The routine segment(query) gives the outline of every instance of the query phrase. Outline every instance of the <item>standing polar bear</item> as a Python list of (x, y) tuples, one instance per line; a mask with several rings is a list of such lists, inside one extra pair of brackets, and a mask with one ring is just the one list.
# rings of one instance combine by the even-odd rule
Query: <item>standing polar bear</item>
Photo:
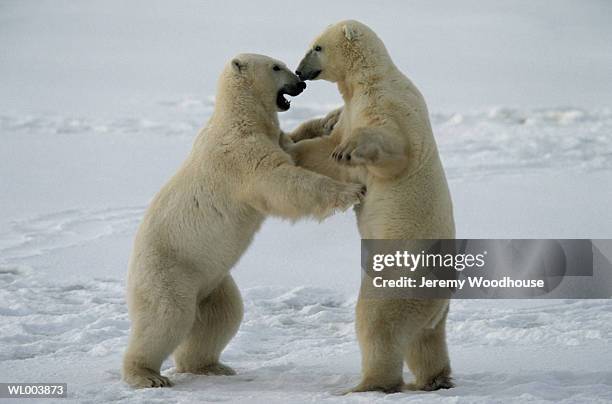
[[(370, 28), (356, 21), (344, 21), (329, 27), (312, 44), (296, 72), (304, 80), (322, 79), (336, 83), (344, 101), (344, 107), (325, 118), (304, 123), (289, 136), (296, 144), (290, 150), (298, 165), (343, 181), (356, 181), (367, 185), (367, 195), (356, 211), (360, 235), (365, 239), (452, 239), (455, 235), (452, 205), (447, 183), (429, 121), (426, 105), (417, 88), (394, 65), (383, 43)], [(353, 391), (383, 390), (390, 393), (403, 388), (402, 368), (404, 359), (417, 380), (408, 389), (432, 390), (452, 387), (450, 366), (445, 338), (445, 327), (449, 300), (383, 299), (367, 299), (363, 282), (356, 310), (356, 330), (362, 354), (362, 381)], [(339, 120), (327, 136), (329, 121)]]
[(298, 95), (306, 86), (282, 62), (260, 55), (244, 54), (236, 57), (226, 66), (219, 80), (215, 108), (208, 124), (196, 138), (190, 155), (177, 172), (155, 197), (147, 211), (136, 236), (128, 273), (128, 304), (132, 325), (128, 348), (124, 356), (123, 377), (126, 382), (136, 387), (158, 387), (172, 385), (168, 379), (159, 373), (164, 359), (174, 352), (177, 371), (204, 374), (234, 374), (233, 370), (219, 362), (221, 352), (237, 331), (242, 318), (243, 308), (240, 294), (229, 272), (250, 243), (265, 217), (270, 214), (292, 219), (308, 215), (320, 218), (359, 202), (363, 185), (344, 183), (297, 167), (279, 145), (281, 132), (276, 111), (286, 111), (290, 106), (284, 95)]

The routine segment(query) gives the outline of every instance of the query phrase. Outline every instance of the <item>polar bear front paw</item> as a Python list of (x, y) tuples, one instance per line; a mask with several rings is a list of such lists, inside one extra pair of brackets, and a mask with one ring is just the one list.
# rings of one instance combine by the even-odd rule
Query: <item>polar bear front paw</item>
[(378, 175), (385, 177), (396, 175), (404, 169), (408, 161), (406, 147), (403, 141), (383, 130), (378, 128), (365, 127), (354, 130), (352, 134), (348, 138), (335, 148), (331, 155), (334, 160), (340, 164), (348, 166), (356, 166), (365, 165), (378, 170)]
[(338, 163), (351, 166), (373, 164), (379, 161), (383, 153), (380, 147), (376, 142), (372, 142), (357, 138), (359, 139), (350, 139), (336, 147), (331, 156)]
[(354, 205), (360, 204), (366, 194), (366, 187), (360, 184), (350, 183), (341, 183), (342, 187), (337, 193), (334, 208), (344, 211)]
[(133, 370), (124, 374), (124, 381), (128, 384), (133, 387), (140, 388), (163, 387), (171, 387), (173, 384), (168, 378), (152, 370), (143, 368), (138, 368), (140, 369)]
[(323, 135), (326, 136), (330, 134), (340, 119), (341, 114), (344, 108), (339, 108), (329, 113), (322, 119)]

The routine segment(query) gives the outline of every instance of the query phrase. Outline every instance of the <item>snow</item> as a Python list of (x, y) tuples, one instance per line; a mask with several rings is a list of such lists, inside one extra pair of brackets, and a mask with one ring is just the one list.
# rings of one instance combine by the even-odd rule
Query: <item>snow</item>
[(205, 377), (175, 373), (170, 362), (164, 366), (164, 373), (177, 382), (173, 389), (133, 390), (119, 380), (118, 362), (125, 344), (129, 324), (123, 298), (123, 285), (120, 280), (99, 278), (77, 283), (41, 280), (27, 268), (13, 268), (0, 274), (3, 285), (2, 299), (10, 298), (10, 306), (2, 311), (0, 359), (4, 373), (2, 380), (30, 380), (69, 381), (70, 398), (76, 402), (138, 401), (159, 402), (220, 401), (289, 402), (325, 401), (334, 402), (382, 401), (387, 399), (446, 402), (501, 402), (522, 401), (528, 397), (544, 402), (585, 402), (596, 399), (612, 400), (612, 372), (609, 361), (609, 341), (612, 336), (612, 305), (598, 301), (558, 301), (541, 303), (536, 307), (499, 301), (454, 301), (449, 319), (449, 344), (459, 386), (453, 390), (430, 393), (397, 394), (389, 398), (377, 393), (343, 397), (337, 394), (358, 381), (359, 357), (353, 329), (354, 300), (328, 288), (308, 287), (289, 288), (259, 286), (244, 290), (246, 316), (239, 332), (224, 354), (223, 358), (240, 372), (236, 377)]
[[(609, 4), (598, 2), (515, 3), (465, 2), (413, 2), (382, 7), (368, 3), (312, 1), (300, 8), (271, 0), (264, 7), (245, 1), (211, 5), (207, 3), (91, 2), (3, 2), (0, 11), (0, 215), (0, 382), (31, 381), (68, 382), (69, 401), (78, 402), (361, 402), (392, 401), (465, 403), (522, 401), (576, 403), (612, 401), (612, 302), (608, 300), (502, 301), (453, 301), (448, 324), (449, 346), (457, 388), (429, 393), (337, 395), (358, 382), (360, 358), (353, 328), (355, 299), (359, 283), (359, 238), (351, 211), (320, 223), (306, 221), (293, 224), (270, 218), (233, 272), (245, 300), (245, 317), (239, 332), (223, 354), (223, 360), (239, 371), (235, 377), (208, 377), (176, 374), (170, 359), (162, 370), (177, 383), (172, 389), (134, 390), (120, 382), (120, 363), (129, 328), (124, 296), (124, 281), (133, 235), (149, 200), (187, 155), (196, 133), (213, 109), (216, 75), (227, 58), (243, 50), (267, 53), (295, 65), (311, 38), (329, 22), (345, 18), (361, 18), (378, 30), (397, 62), (418, 84), (429, 102), (432, 122), (453, 195), (459, 237), (494, 237), (609, 238), (612, 221), (612, 97)], [(280, 119), (287, 130), (305, 119), (325, 113), (340, 102), (333, 85), (314, 82)], [(324, 3), (325, 15), (315, 11)]]

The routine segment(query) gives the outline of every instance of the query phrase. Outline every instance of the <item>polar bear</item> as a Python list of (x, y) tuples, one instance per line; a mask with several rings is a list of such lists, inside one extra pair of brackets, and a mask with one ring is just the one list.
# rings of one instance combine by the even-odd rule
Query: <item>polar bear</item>
[(214, 111), (207, 125), (198, 135), (189, 156), (177, 172), (153, 199), (137, 232), (129, 265), (127, 299), (132, 326), (123, 366), (123, 378), (128, 384), (138, 387), (159, 387), (172, 385), (168, 379), (160, 374), (160, 365), (173, 352), (178, 372), (231, 375), (235, 371), (219, 362), (221, 352), (237, 331), (242, 318), (243, 307), (239, 291), (229, 272), (250, 243), (267, 214), (294, 220), (303, 216), (322, 218), (339, 209), (343, 210), (359, 202), (363, 192), (363, 185), (344, 183), (296, 166), (288, 154), (281, 149), (277, 111), (286, 111), (290, 105), (285, 95), (297, 96), (306, 86), (282, 62), (261, 55), (241, 54), (228, 63), (220, 77)]
[[(325, 80), (336, 83), (344, 101), (344, 107), (330, 113), (327, 117), (306, 122), (289, 135), (295, 144), (289, 148), (298, 165), (343, 181), (361, 182), (367, 186), (367, 194), (363, 202), (355, 208), (360, 236), (365, 239), (451, 239), (455, 237), (454, 219), (451, 198), (431, 128), (424, 99), (412, 82), (401, 73), (392, 61), (383, 43), (369, 27), (356, 21), (344, 21), (329, 27), (315, 40), (295, 72), (304, 80)], [(427, 390), (452, 387), (450, 365), (445, 338), (445, 326), (449, 300), (369, 299), (364, 296), (364, 281), (356, 309), (356, 330), (362, 354), (362, 379), (355, 392), (377, 390), (392, 392), (405, 388)], [(403, 386), (402, 370), (404, 359), (416, 378), (415, 383)]]

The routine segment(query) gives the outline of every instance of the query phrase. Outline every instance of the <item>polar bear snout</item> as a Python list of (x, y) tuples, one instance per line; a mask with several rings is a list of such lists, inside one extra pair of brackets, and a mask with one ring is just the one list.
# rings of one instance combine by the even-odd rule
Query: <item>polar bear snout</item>
[(322, 70), (318, 69), (316, 70), (303, 70), (305, 71), (300, 70), (296, 70), (296, 75), (297, 73), (301, 80), (313, 80), (317, 78), (320, 74)]
[(281, 111), (285, 111), (289, 109), (290, 105), (290, 101), (285, 98), (283, 95), (296, 96), (302, 93), (306, 87), (306, 83), (300, 80), (295, 76), (295, 82), (285, 84), (277, 93), (277, 106)]
[(296, 70), (296, 73), (300, 79), (304, 81), (309, 80), (314, 80), (319, 76), (322, 71), (321, 64), (318, 56), (315, 51), (310, 50), (304, 57), (299, 64)]
[(319, 69), (315, 69), (308, 67), (305, 63), (301, 62), (296, 71), (296, 73), (300, 79), (304, 81), (309, 80), (313, 80), (317, 78), (323, 70)]
[(297, 77), (296, 76), (296, 81), (295, 83), (285, 84), (279, 91), (283, 92), (285, 94), (292, 96), (296, 96), (302, 93), (306, 87), (306, 83), (297, 79)]

